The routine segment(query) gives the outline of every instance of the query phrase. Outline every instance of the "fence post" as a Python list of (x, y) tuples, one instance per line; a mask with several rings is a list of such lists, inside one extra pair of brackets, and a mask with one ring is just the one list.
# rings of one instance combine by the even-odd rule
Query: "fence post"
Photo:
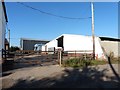
[(60, 67), (61, 65), (61, 49), (60, 52), (60, 56), (59, 54), (60, 58)]
[(75, 59), (76, 57), (76, 49), (75, 51)]
[(86, 50), (85, 52), (85, 60), (87, 60), (86, 56), (87, 58), (87, 55)]
[(58, 60), (60, 67), (62, 63), (61, 61), (61, 59), (62, 53), (61, 55), (61, 50), (58, 50)]

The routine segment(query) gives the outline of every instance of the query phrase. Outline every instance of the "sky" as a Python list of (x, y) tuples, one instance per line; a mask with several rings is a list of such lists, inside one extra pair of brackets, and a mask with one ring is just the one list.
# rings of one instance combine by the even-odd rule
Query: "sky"
[[(61, 18), (49, 15), (44, 14), (32, 9), (26, 7), (18, 3), (14, 2), (6, 2), (6, 7), (8, 19), (8, 28), (10, 29), (11, 39), (11, 45), (14, 46), (20, 46), (20, 38), (28, 38), (44, 40), (50, 40), (54, 39), (62, 34), (71, 34), (88, 35), (92, 35), (91, 18), (88, 18), (86, 17), (91, 17), (91, 6), (90, 2), (22, 2), (25, 4), (40, 10), (57, 15), (59, 15), (67, 17), (72, 17), (87, 18), (88, 19), (69, 19)], [(94, 2), (94, 7), (95, 31), (95, 35), (98, 36), (118, 37), (118, 3), (116, 2)], [(6, 29), (6, 37), (8, 36), (8, 32)]]

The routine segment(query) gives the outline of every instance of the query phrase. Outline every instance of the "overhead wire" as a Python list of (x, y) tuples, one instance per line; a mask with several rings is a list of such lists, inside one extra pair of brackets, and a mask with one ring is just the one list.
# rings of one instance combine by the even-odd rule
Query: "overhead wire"
[[(29, 9), (37, 11), (44, 14), (56, 17), (66, 19), (72, 19), (77, 20), (86, 19), (90, 19), (92, 17), (79, 18), (81, 17), (70, 17), (59, 15), (58, 15), (51, 13), (43, 11), (39, 9), (33, 7), (29, 5), (27, 5), (21, 2), (16, 2), (24, 6), (25, 7), (29, 8)], [(17, 39), (21, 39), (19, 38), (9, 38), (11, 39), (15, 39), (13, 40)], [(7, 24), (7, 26), (8, 31), (9, 29)]]
[(39, 12), (44, 14), (53, 16), (66, 19), (90, 19), (91, 17), (82, 18), (78, 17), (70, 17), (59, 15), (58, 15), (51, 13), (43, 11), (39, 9), (33, 7), (25, 4), (21, 2), (16, 2), (24, 6), (33, 10), (39, 11)]

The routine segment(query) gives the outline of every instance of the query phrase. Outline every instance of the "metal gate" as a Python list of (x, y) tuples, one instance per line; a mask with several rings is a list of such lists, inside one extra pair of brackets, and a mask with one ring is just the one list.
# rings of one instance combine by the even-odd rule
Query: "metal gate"
[(48, 65), (54, 65), (59, 63), (59, 58), (58, 51), (16, 51), (15, 53), (14, 62), (17, 63), (22, 63), (30, 65), (39, 65), (43, 66)]

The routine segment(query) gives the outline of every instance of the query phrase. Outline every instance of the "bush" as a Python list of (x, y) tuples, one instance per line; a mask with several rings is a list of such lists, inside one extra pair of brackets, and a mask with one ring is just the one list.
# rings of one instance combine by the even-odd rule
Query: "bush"
[(12, 52), (19, 50), (20, 50), (20, 48), (16, 46), (11, 46), (10, 49), (11, 53)]

